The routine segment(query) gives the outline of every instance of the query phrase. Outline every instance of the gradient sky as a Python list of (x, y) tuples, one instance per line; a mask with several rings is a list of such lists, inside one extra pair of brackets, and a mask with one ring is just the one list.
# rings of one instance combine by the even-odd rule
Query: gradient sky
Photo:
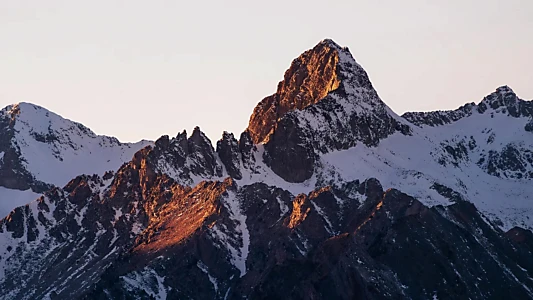
[(164, 133), (173, 136), (185, 128), (189, 132), (198, 124), (215, 143), (224, 129), (239, 134), (247, 126), (248, 118), (257, 102), (274, 91), (293, 58), (325, 38), (331, 38), (341, 45), (349, 47), (356, 60), (365, 68), (382, 99), (397, 113), (455, 108), (467, 102), (477, 102), (501, 85), (509, 85), (523, 99), (533, 99), (533, 1), (522, 0), (448, 1), (213, 1), (43, 1), (1, 0), (0, 5), (0, 106), (22, 101), (36, 103), (65, 117), (83, 123), (99, 134), (113, 135), (124, 141), (155, 139)]

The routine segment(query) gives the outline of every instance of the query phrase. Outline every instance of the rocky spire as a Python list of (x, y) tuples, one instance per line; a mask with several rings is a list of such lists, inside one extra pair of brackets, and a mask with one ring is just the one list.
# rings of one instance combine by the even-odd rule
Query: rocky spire
[(233, 178), (238, 179), (242, 179), (242, 175), (240, 169), (240, 161), (239, 144), (232, 133), (224, 131), (221, 139), (217, 142), (217, 146), (216, 151), (218, 154), (220, 159), (224, 165), (228, 174)]
[(351, 77), (357, 77), (357, 85), (361, 87), (373, 88), (365, 71), (353, 59), (347, 48), (343, 48), (330, 39), (325, 39), (311, 49), (305, 52), (293, 61), (290, 67), (285, 73), (284, 78), (278, 85), (276, 93), (263, 99), (256, 107), (250, 119), (248, 129), (254, 143), (262, 143), (276, 125), (277, 120), (288, 112), (297, 109), (302, 109), (318, 102), (331, 92), (342, 88), (341, 83)]

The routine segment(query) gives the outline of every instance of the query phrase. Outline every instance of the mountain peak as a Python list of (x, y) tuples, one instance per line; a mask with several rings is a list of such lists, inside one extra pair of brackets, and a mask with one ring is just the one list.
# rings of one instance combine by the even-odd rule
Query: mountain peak
[(508, 94), (509, 93), (515, 94), (513, 90), (509, 86), (505, 85), (501, 86), (496, 89), (496, 93)]
[(533, 117), (533, 102), (520, 99), (512, 89), (506, 84), (495, 89), (495, 91), (487, 95), (477, 104), (473, 102), (465, 104), (454, 110), (444, 110), (425, 112), (406, 112), (401, 116), (413, 124), (420, 126), (425, 125), (433, 127), (452, 123), (470, 116), (475, 112), (482, 114), (487, 113), (491, 115), (497, 113), (517, 118), (522, 117)]
[(263, 142), (274, 128), (277, 120), (290, 111), (303, 109), (318, 102), (334, 91), (344, 95), (352, 93), (361, 88), (374, 90), (364, 69), (357, 63), (348, 50), (340, 46), (331, 39), (324, 39), (311, 49), (306, 51), (292, 61), (291, 65), (285, 73), (284, 78), (278, 85), (276, 93), (263, 99), (256, 107), (250, 119), (248, 130), (255, 144)]
[(19, 102), (14, 104), (11, 106), (21, 107), (37, 109), (41, 109), (46, 111), (50, 111), (45, 108), (39, 105), (29, 102)]
[(279, 84), (276, 93), (262, 100), (256, 107), (251, 117), (247, 130), (254, 144), (265, 144), (266, 161), (275, 173), (288, 182), (303, 182), (313, 175), (317, 154), (353, 147), (358, 143), (363, 143), (368, 146), (377, 146), (380, 140), (397, 131), (410, 135), (410, 129), (406, 122), (395, 114), (383, 103), (374, 89), (365, 70), (356, 62), (347, 48), (343, 48), (327, 38), (295, 59)]
[(11, 120), (16, 120), (14, 124), (19, 135), (23, 132), (33, 135), (47, 135), (51, 133), (51, 131), (69, 131), (76, 130), (92, 138), (96, 137), (96, 134), (91, 130), (85, 126), (77, 122), (65, 118), (41, 106), (27, 102), (21, 102), (5, 107), (0, 113), (0, 115), (6, 116), (11, 118)]
[(332, 48), (334, 48), (338, 50), (342, 50), (343, 48), (333, 40), (329, 38), (326, 38), (322, 40), (315, 46), (319, 46), (321, 45), (326, 46)]
[(526, 101), (519, 99), (513, 90), (509, 86), (505, 85), (499, 87), (493, 92), (485, 97), (479, 104), (481, 111), (485, 111), (489, 107), (493, 109), (494, 111), (503, 113), (508, 114), (514, 117), (526, 116), (531, 116), (533, 113), (533, 107), (531, 102)]
[(28, 102), (20, 102), (13, 104), (7, 106), (2, 110), (13, 116), (19, 115), (22, 112), (28, 112), (42, 114), (51, 114), (56, 115), (56, 114), (41, 106)]
[(491, 102), (497, 99), (503, 98), (514, 99), (516, 100), (518, 98), (516, 94), (513, 90), (513, 89), (506, 85), (503, 85), (499, 87), (494, 91), (485, 97), (482, 101), (483, 102)]

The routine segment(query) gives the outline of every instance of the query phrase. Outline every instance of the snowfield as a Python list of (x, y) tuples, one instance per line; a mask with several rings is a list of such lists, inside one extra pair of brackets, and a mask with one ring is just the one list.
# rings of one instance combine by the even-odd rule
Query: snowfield
[(10, 211), (11, 211), (17, 207), (25, 205), (37, 199), (41, 195), (30, 190), (22, 191), (4, 188), (5, 187), (0, 187), (0, 219), (8, 215)]

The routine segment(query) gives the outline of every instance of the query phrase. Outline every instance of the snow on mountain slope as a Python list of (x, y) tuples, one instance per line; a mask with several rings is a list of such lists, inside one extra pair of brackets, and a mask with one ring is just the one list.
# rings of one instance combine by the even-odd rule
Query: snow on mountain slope
[[(336, 174), (330, 177), (338, 181), (347, 181), (372, 177), (379, 179), (385, 188), (393, 188), (400, 189), (428, 206), (439, 205), (448, 205), (453, 203), (453, 199), (439, 194), (438, 187), (443, 186), (449, 188), (458, 193), (465, 199), (475, 204), (477, 208), (507, 231), (515, 226), (533, 229), (533, 221), (530, 217), (533, 213), (533, 186), (529, 184), (530, 179), (499, 178), (489, 174), (476, 164), (477, 153), (473, 152), (471, 159), (463, 161), (457, 166), (439, 164), (439, 156), (449, 155), (442, 147), (440, 143), (444, 140), (460, 137), (470, 137), (476, 131), (466, 131), (459, 135), (452, 131), (425, 130), (415, 130), (413, 136), (406, 137), (402, 135), (396, 134), (382, 141), (379, 146), (372, 148), (362, 145), (347, 150), (329, 153), (321, 157), (324, 174)], [(471, 120), (465, 120), (457, 124), (457, 129)], [(419, 131), (426, 131), (422, 136)]]
[[(0, 118), (4, 127), (0, 143), (0, 150), (2, 157), (0, 164), (0, 185), (12, 189), (8, 193), (6, 189), (0, 191), (1, 210), (0, 215), (4, 216), (13, 208), (22, 204), (22, 199), (28, 199), (28, 190), (39, 193), (53, 186), (63, 186), (70, 180), (80, 174), (102, 174), (107, 171), (117, 169), (125, 162), (129, 161), (135, 152), (152, 142), (142, 141), (135, 143), (121, 143), (116, 138), (97, 135), (88, 128), (78, 123), (66, 119), (39, 106), (28, 103), (19, 103), (7, 107), (0, 111)], [(14, 190), (20, 190), (25, 191), (18, 195)]]
[(21, 103), (12, 107), (21, 111), (16, 119), (15, 128), (17, 135), (13, 141), (19, 148), (25, 160), (24, 164), (27, 170), (34, 174), (36, 179), (59, 186), (63, 185), (76, 176), (82, 174), (102, 174), (109, 170), (115, 170), (125, 162), (130, 160), (134, 153), (150, 143), (146, 141), (135, 143), (121, 143), (116, 138), (96, 135), (91, 130), (84, 126), (61, 117), (33, 104)]
[(29, 189), (24, 191), (17, 190), (4, 188), (5, 187), (0, 187), (0, 218), (4, 217), (11, 211), (15, 208), (21, 206), (25, 205), (33, 201), (38, 198), (40, 194), (34, 192)]

